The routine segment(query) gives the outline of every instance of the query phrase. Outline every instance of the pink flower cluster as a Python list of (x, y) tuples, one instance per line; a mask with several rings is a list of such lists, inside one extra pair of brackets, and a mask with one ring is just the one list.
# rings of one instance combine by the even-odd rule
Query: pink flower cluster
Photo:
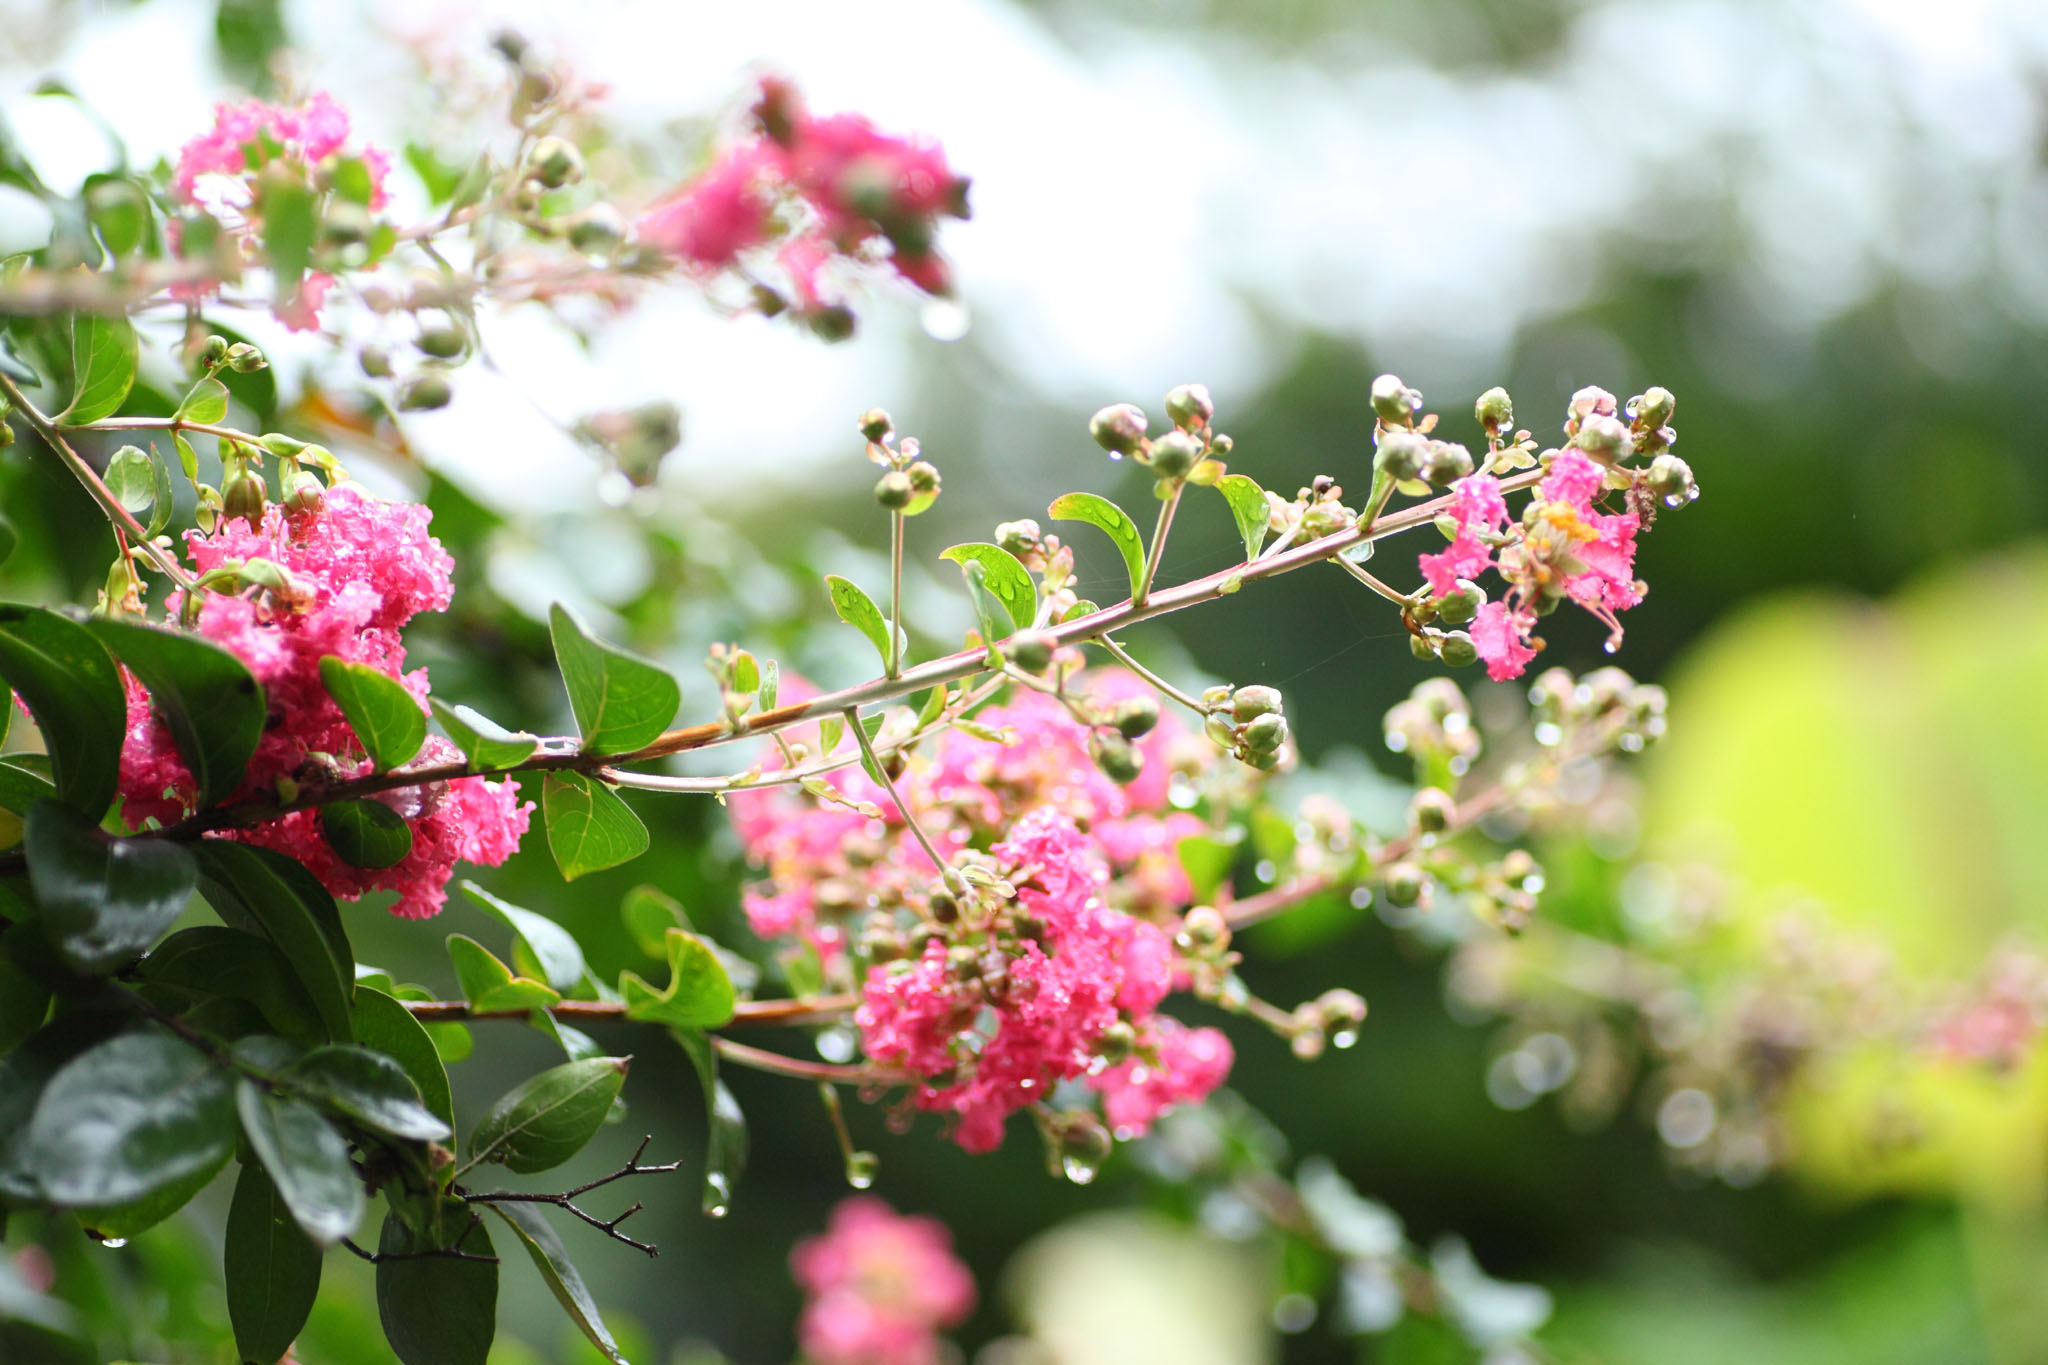
[(824, 276), (837, 259), (872, 259), (887, 245), (889, 263), (899, 275), (927, 293), (944, 294), (950, 286), (945, 263), (932, 246), (940, 216), (966, 217), (967, 180), (951, 172), (942, 149), (930, 140), (886, 135), (857, 113), (812, 117), (786, 82), (765, 81), (755, 113), (757, 135), (724, 151), (701, 175), (647, 211), (637, 224), (640, 238), (707, 274), (733, 268), (744, 254), (785, 233), (776, 261), (789, 281), (800, 313), (807, 317), (832, 304)]
[(800, 1242), (791, 1253), (792, 1274), (808, 1298), (798, 1329), (800, 1344), (809, 1365), (933, 1365), (939, 1358), (938, 1330), (958, 1324), (972, 1311), (976, 1296), (972, 1275), (953, 1254), (949, 1230), (931, 1217), (898, 1215), (878, 1197), (858, 1196), (842, 1201), (833, 1211), (826, 1233)]
[[(259, 558), (278, 566), (288, 578), (287, 588), (236, 595), (208, 591), (197, 610), (197, 630), (241, 659), (264, 688), (270, 718), (235, 796), (273, 793), (280, 782), (315, 783), (362, 775), (371, 767), (344, 715), (326, 691), (318, 666), (326, 655), (369, 666), (400, 681), (424, 708), (429, 683), (424, 668), (406, 673), (400, 630), (416, 613), (446, 609), (451, 597), (452, 560), (426, 529), (431, 514), (421, 505), (380, 501), (344, 485), (327, 491), (319, 511), (289, 517), (273, 503), (255, 528), (238, 518), (226, 521), (212, 536), (188, 535), (189, 557), (199, 574)], [(393, 913), (419, 919), (439, 912), (454, 862), (499, 865), (516, 850), (534, 808), (518, 801), (514, 782), (468, 778), (394, 790), (377, 797), (408, 819), (414, 839), (409, 854), (393, 867), (356, 868), (337, 857), (319, 832), (317, 811), (303, 811), (221, 836), (269, 847), (305, 862), (337, 897), (355, 898), (379, 888), (400, 894)], [(198, 792), (165, 724), (130, 678), (128, 732), (120, 770), (125, 816), (132, 828), (153, 819), (167, 824), (190, 813)], [(425, 767), (459, 757), (447, 742), (433, 737), (414, 762)]]
[[(201, 177), (217, 175), (242, 179), (273, 156), (289, 160), (308, 172), (329, 157), (341, 154), (350, 139), (351, 125), (347, 111), (326, 92), (317, 92), (295, 108), (254, 100), (216, 105), (214, 127), (188, 141), (180, 151), (174, 175), (174, 192), (188, 204), (199, 204)], [(369, 208), (382, 208), (387, 201), (386, 182), (390, 169), (389, 154), (367, 144), (354, 153), (370, 173), (372, 190)]]
[[(1637, 512), (1606, 513), (1595, 505), (1606, 488), (1607, 468), (1574, 447), (1554, 453), (1530, 513), (1512, 525), (1498, 479), (1478, 473), (1454, 482), (1447, 515), (1454, 522), (1452, 542), (1441, 552), (1419, 555), (1419, 569), (1432, 592), (1440, 596), (1453, 592), (1459, 579), (1470, 580), (1493, 567), (1510, 586), (1506, 596), (1482, 605), (1469, 628), (1472, 642), (1495, 682), (1520, 676), (1537, 653), (1532, 638), (1541, 601), (1565, 598), (1583, 607), (1608, 626), (1617, 642), (1622, 631), (1616, 613), (1639, 604), (1647, 589), (1634, 578), (1635, 539), (1641, 523)], [(1615, 411), (1612, 396), (1596, 391), (1588, 411), (1608, 417)]]

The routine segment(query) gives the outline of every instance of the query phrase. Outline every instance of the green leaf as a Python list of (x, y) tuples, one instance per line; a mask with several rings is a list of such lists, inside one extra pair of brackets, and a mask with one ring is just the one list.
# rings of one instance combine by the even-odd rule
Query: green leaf
[(719, 1076), (717, 1054), (708, 1035), (696, 1030), (674, 1029), (670, 1033), (689, 1056), (700, 1077), (705, 1101), (708, 1129), (705, 1172), (701, 1203), (703, 1212), (721, 1218), (728, 1212), (735, 1188), (747, 1160), (748, 1140), (744, 1115), (732, 1093)]
[(470, 708), (450, 705), (437, 698), (429, 697), (429, 704), (447, 737), (454, 743), (473, 767), (488, 770), (514, 767), (530, 756), (539, 743), (538, 737), (525, 732), (509, 732)]
[(248, 1361), (271, 1362), (282, 1357), (302, 1330), (317, 1296), (322, 1266), (321, 1251), (302, 1233), (277, 1189), (259, 1164), (245, 1164), (237, 1181), (226, 1224), (223, 1266), (228, 1311), (238, 1355)]
[(42, 1196), (26, 1163), (28, 1128), (37, 1104), (52, 1078), (72, 1060), (132, 1024), (132, 1014), (107, 1010), (59, 1014), (54, 1020), (0, 1056), (0, 1208), (9, 1200), (32, 1203)]
[(61, 425), (84, 425), (109, 416), (121, 406), (135, 379), (138, 361), (138, 339), (127, 318), (91, 315), (75, 318), (72, 329), (72, 351), (74, 392), (70, 404), (55, 420)]
[(919, 709), (916, 722), (916, 729), (921, 731), (931, 726), (943, 712), (949, 697), (949, 691), (946, 684), (941, 683), (927, 691), (923, 702)]
[(151, 838), (122, 839), (106, 836), (92, 820), (54, 802), (44, 801), (32, 807), (27, 817), (25, 849), (46, 938), (68, 965), (85, 974), (105, 974), (141, 955), (177, 919), (196, 887), (197, 870), (190, 852), (182, 845)]
[(108, 1206), (128, 1203), (218, 1163), (232, 1150), (235, 1132), (232, 1093), (227, 1075), (198, 1050), (161, 1032), (137, 1032), (117, 1036), (81, 1053), (56, 1074), (43, 1091), (21, 1146), (20, 1158), (44, 1200), (57, 1206)]
[(1008, 636), (1012, 630), (1012, 621), (1001, 600), (987, 585), (987, 571), (980, 562), (970, 561), (963, 566), (963, 574), (976, 614), (983, 643), (989, 645)]
[(203, 894), (223, 920), (237, 928), (266, 937), (287, 960), (314, 1004), (329, 1040), (342, 1042), (352, 1036), (350, 1017), (354, 957), (332, 897), (302, 864), (272, 851), (230, 840), (199, 840), (195, 848)]
[(715, 1028), (729, 1021), (734, 1014), (736, 996), (731, 978), (710, 943), (684, 929), (675, 926), (666, 931), (664, 945), (670, 968), (670, 980), (666, 989), (658, 993), (632, 970), (621, 973), (620, 986), (628, 1018), (686, 1028)]
[(197, 489), (199, 485), (199, 470), (197, 453), (188, 440), (181, 432), (173, 432), (174, 446), (179, 456), (180, 466), (190, 485)]
[(550, 1169), (569, 1159), (595, 1135), (622, 1088), (630, 1058), (602, 1057), (561, 1064), (524, 1082), (499, 1099), (482, 1118), (471, 1135), (471, 1164), (496, 1163), (523, 1174)]
[(445, 1142), (452, 1134), (451, 1126), (426, 1106), (420, 1090), (403, 1065), (389, 1056), (363, 1047), (334, 1045), (313, 1049), (286, 1069), (281, 1078), (299, 1094), (341, 1113), (375, 1131), (404, 1141)]
[[(759, 703), (763, 711), (772, 710), (777, 706), (779, 695), (779, 663), (771, 658), (760, 670)], [(4, 539), (6, 532), (4, 522), (0, 522), (0, 562), (6, 558), (8, 547)]]
[(880, 611), (869, 597), (858, 585), (839, 575), (828, 575), (825, 580), (834, 610), (841, 620), (857, 628), (871, 641), (886, 668), (890, 661), (890, 627)]
[(604, 1055), (604, 1048), (586, 1034), (570, 1026), (562, 1024), (546, 1009), (535, 1009), (529, 1015), (528, 1023), (557, 1043), (570, 1061), (579, 1061)]
[[(12, 554), (18, 543), (18, 533), (12, 524), (4, 515), (0, 515), (0, 563), (4, 563)], [(0, 740), (4, 740), (6, 729), (6, 719), (0, 715)], [(11, 708), (0, 708), (1, 712)]]
[(157, 478), (151, 457), (137, 446), (130, 445), (120, 448), (109, 461), (102, 477), (108, 489), (119, 503), (131, 513), (139, 515), (149, 510), (154, 503)]
[(201, 810), (223, 800), (235, 789), (261, 737), (268, 716), (264, 691), (245, 665), (230, 652), (197, 635), (98, 617), (86, 627), (144, 685), (199, 787), (197, 805)]
[(415, 757), (426, 737), (426, 718), (419, 704), (399, 681), (368, 665), (347, 662), (333, 655), (320, 659), (321, 679), (380, 773), (401, 765)]
[(426, 1109), (453, 1132), (452, 1095), (444, 1066), (428, 1030), (394, 996), (369, 986), (358, 986), (355, 993), (354, 1025), (357, 1044), (394, 1059), (411, 1078)]
[(1255, 558), (1268, 530), (1270, 512), (1264, 493), (1256, 482), (1248, 476), (1233, 473), (1220, 479), (1215, 486), (1226, 498), (1245, 546), (1247, 561)]
[(545, 916), (511, 904), (497, 897), (473, 881), (464, 880), (459, 887), (473, 902), (508, 925), (534, 961), (547, 983), (557, 991), (566, 994), (582, 983), (586, 970), (585, 958), (575, 938), (557, 922)]
[(117, 790), (120, 755), (126, 728), (126, 697), (120, 677), (106, 650), (84, 626), (43, 608), (0, 604), (0, 677), (19, 694), (40, 729), (52, 762), (59, 799), (96, 821), (105, 813)]
[(256, 1082), (245, 1078), (238, 1082), (236, 1099), (243, 1131), (300, 1228), (317, 1246), (332, 1246), (353, 1232), (361, 1219), (365, 1204), (363, 1189), (350, 1160), (348, 1141), (316, 1110), (299, 1099), (272, 1094)]
[(643, 884), (630, 890), (622, 901), (621, 912), (626, 928), (638, 947), (650, 958), (663, 959), (667, 954), (666, 934), (672, 928), (690, 928), (686, 912), (680, 903), (656, 887)]
[[(48, 777), (16, 762), (0, 761), (0, 809), (23, 817), (37, 801), (54, 799), (56, 789)], [(17, 823), (13, 842), (19, 843), (21, 831)], [(7, 846), (8, 840), (0, 837), (0, 846)]]
[(168, 464), (158, 457), (153, 444), (150, 451), (150, 464), (153, 481), (152, 497), (154, 509), (145, 526), (148, 535), (154, 537), (168, 526), (175, 512), (174, 489)]
[(229, 394), (226, 385), (217, 378), (209, 376), (200, 379), (190, 388), (180, 403), (174, 415), (177, 420), (211, 425), (223, 422), (228, 410)]
[(359, 868), (380, 869), (395, 866), (410, 853), (413, 843), (412, 830), (402, 816), (388, 806), (372, 799), (354, 799), (329, 804), (320, 809), (318, 819), (322, 835), (333, 850), (344, 862)]
[[(486, 1365), (495, 1333), (499, 1264), (494, 1260), (419, 1255), (442, 1248), (407, 1226), (396, 1213), (386, 1217), (379, 1240), (376, 1285), (380, 1319), (389, 1345), (403, 1365)], [(495, 1257), (490, 1237), (480, 1218), (471, 1221), (463, 1205), (444, 1212), (443, 1224), (460, 1235), (448, 1238), (450, 1247), (470, 1257)]]
[(1111, 501), (1091, 493), (1077, 492), (1058, 497), (1049, 507), (1051, 519), (1062, 521), (1081, 521), (1097, 526), (1108, 534), (1116, 544), (1126, 563), (1133, 595), (1143, 578), (1145, 550), (1138, 527), (1128, 514)]
[(38, 931), (33, 924), (19, 922), (0, 932), (0, 1057), (12, 1051), (25, 1039), (41, 1027), (48, 1013), (52, 988), (33, 974), (27, 963), (17, 958), (18, 953), (36, 951), (29, 944)]
[(549, 847), (566, 881), (627, 862), (645, 852), (651, 842), (645, 824), (610, 787), (576, 772), (548, 773), (543, 781), (542, 806)]
[(130, 1239), (154, 1227), (180, 1210), (213, 1181), (228, 1159), (224, 1152), (219, 1161), (160, 1187), (139, 1199), (126, 1204), (99, 1208), (81, 1208), (74, 1211), (79, 1224), (99, 1239)]
[[(986, 572), (986, 587), (1003, 605), (1016, 629), (1029, 629), (1035, 621), (1038, 605), (1036, 586), (1030, 572), (1012, 553), (993, 543), (967, 543), (949, 547), (939, 557), (964, 565), (970, 562), (980, 563)], [(1006, 628), (991, 639), (1010, 633)]]
[(559, 603), (550, 612), (551, 635), (558, 665), (583, 741), (585, 753), (624, 753), (641, 748), (662, 733), (674, 720), (681, 702), (680, 686), (672, 676), (650, 661), (593, 637), (576, 617)]
[(318, 228), (315, 200), (311, 190), (294, 178), (265, 179), (259, 180), (258, 216), (262, 229), (264, 246), (274, 277), (274, 302), (281, 307), (293, 302), (306, 269)]
[(480, 944), (462, 935), (449, 935), (446, 945), (465, 999), (477, 1011), (521, 1011), (552, 1006), (561, 1000), (560, 994), (543, 983), (518, 977), (505, 965)]
[(537, 1209), (523, 1203), (493, 1204), (485, 1206), (505, 1220), (519, 1238), (546, 1284), (575, 1324), (606, 1359), (616, 1365), (629, 1365), (604, 1323), (596, 1303), (554, 1229)]
[(241, 930), (213, 924), (184, 929), (166, 939), (138, 965), (138, 974), (142, 980), (183, 988), (199, 995), (244, 1000), (257, 1009), (272, 1030), (292, 1040), (313, 1044), (327, 1038), (326, 1028), (311, 997), (290, 964), (268, 939)]

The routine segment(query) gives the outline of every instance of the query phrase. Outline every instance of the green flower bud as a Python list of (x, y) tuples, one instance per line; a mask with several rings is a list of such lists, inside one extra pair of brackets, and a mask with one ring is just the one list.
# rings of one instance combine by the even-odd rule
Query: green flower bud
[(1383, 893), (1389, 904), (1403, 908), (1412, 907), (1420, 901), (1427, 880), (1421, 868), (1412, 862), (1400, 861), (1387, 867), (1383, 875)]
[(253, 530), (261, 526), (266, 502), (266, 490), (262, 478), (244, 465), (239, 465), (225, 481), (222, 493), (223, 519), (243, 518)]
[(915, 496), (915, 490), (909, 476), (902, 471), (892, 470), (883, 475), (874, 488), (875, 500), (884, 508), (897, 512), (908, 506)]
[(1585, 417), (1573, 441), (1574, 445), (1599, 462), (1610, 465), (1632, 453), (1633, 445), (1628, 427), (1615, 417), (1596, 414)]
[(1456, 803), (1448, 793), (1432, 786), (1419, 790), (1409, 805), (1409, 818), (1411, 827), (1424, 833), (1439, 833), (1449, 827), (1456, 815)]
[(1130, 1023), (1119, 1019), (1104, 1029), (1097, 1041), (1095, 1048), (1097, 1054), (1112, 1066), (1119, 1064), (1130, 1056), (1137, 1043), (1136, 1031)]
[(918, 460), (910, 464), (905, 471), (914, 492), (920, 495), (936, 493), (940, 487), (940, 476), (935, 466), (926, 461)]
[(326, 211), (321, 226), (322, 237), (329, 245), (344, 246), (359, 243), (367, 239), (375, 227), (375, 219), (366, 207), (347, 200), (337, 199)]
[(816, 336), (827, 342), (837, 342), (846, 340), (854, 334), (856, 324), (854, 316), (850, 309), (838, 304), (814, 309), (804, 316), (805, 323)]
[(1007, 646), (1008, 657), (1017, 667), (1030, 674), (1041, 675), (1051, 666), (1056, 646), (1053, 636), (1041, 631), (1024, 631), (1011, 637)]
[(1480, 395), (1475, 405), (1475, 416), (1479, 422), (1490, 430), (1510, 427), (1513, 422), (1513, 410), (1511, 397), (1504, 388), (1496, 386)]
[(1230, 696), (1231, 714), (1238, 722), (1247, 722), (1265, 714), (1277, 714), (1283, 711), (1283, 696), (1277, 689), (1266, 685), (1249, 685), (1235, 690)]
[(1471, 474), (1475, 467), (1472, 455), (1464, 445), (1452, 442), (1436, 441), (1431, 443), (1422, 476), (1432, 484), (1445, 485)]
[(1060, 1135), (1060, 1153), (1063, 1163), (1076, 1180), (1081, 1180), (1079, 1172), (1088, 1172), (1091, 1180), (1093, 1171), (1109, 1156), (1114, 1146), (1113, 1137), (1101, 1121), (1091, 1114), (1075, 1113), (1065, 1117)]
[(430, 356), (446, 359), (461, 356), (467, 347), (467, 338), (459, 327), (444, 321), (423, 326), (416, 339), (417, 349)]
[(1149, 423), (1143, 411), (1131, 404), (1118, 404), (1100, 409), (1090, 421), (1090, 436), (1106, 451), (1118, 457), (1132, 454), (1138, 450), (1145, 437)]
[(1428, 438), (1402, 428), (1381, 433), (1374, 466), (1394, 479), (1404, 481), (1418, 478), (1430, 458), (1431, 444)]
[(1017, 521), (1001, 523), (995, 529), (994, 537), (996, 545), (1019, 557), (1040, 547), (1042, 534), (1040, 526), (1035, 520), (1022, 519)]
[(1104, 773), (1120, 786), (1127, 786), (1139, 776), (1143, 766), (1143, 757), (1129, 741), (1114, 730), (1095, 729), (1089, 735), (1089, 750), (1092, 759)]
[(1439, 655), (1446, 664), (1452, 667), (1466, 667), (1477, 661), (1478, 656), (1475, 644), (1468, 632), (1460, 630), (1446, 633), (1439, 643)]
[(1228, 946), (1232, 936), (1228, 922), (1218, 910), (1208, 905), (1198, 905), (1189, 909), (1183, 918), (1178, 938), (1184, 941), (1186, 947), (1198, 952), (1223, 949)]
[(212, 334), (207, 337), (195, 356), (195, 362), (202, 366), (210, 367), (218, 365), (225, 360), (229, 349), (229, 344), (226, 338), (217, 334)]
[(1399, 377), (1390, 373), (1377, 376), (1371, 387), (1371, 403), (1376, 414), (1382, 421), (1392, 425), (1411, 426), (1416, 411), (1422, 406), (1421, 393), (1407, 387)]
[(1668, 389), (1654, 386), (1629, 401), (1626, 410), (1637, 427), (1653, 429), (1667, 425), (1675, 414), (1676, 398)]
[(616, 207), (608, 203), (599, 203), (586, 208), (571, 219), (568, 228), (569, 242), (575, 250), (588, 254), (602, 254), (615, 250), (625, 239), (627, 227), (624, 217)]
[(1679, 506), (1696, 498), (1698, 490), (1688, 463), (1678, 456), (1667, 453), (1656, 457), (1646, 471), (1645, 482), (1652, 492), (1672, 506)]
[(1487, 600), (1486, 592), (1476, 583), (1467, 579), (1459, 579), (1454, 591), (1437, 599), (1436, 606), (1439, 619), (1451, 626), (1463, 625), (1473, 619), (1479, 609)]
[(1150, 462), (1155, 472), (1165, 479), (1184, 479), (1202, 457), (1202, 445), (1199, 439), (1183, 431), (1177, 430), (1166, 433), (1152, 442), (1150, 448)]
[(1303, 511), (1301, 525), (1304, 538), (1313, 540), (1336, 533), (1347, 528), (1351, 523), (1352, 515), (1341, 503), (1321, 499), (1311, 504)]
[(1120, 701), (1112, 711), (1111, 722), (1126, 739), (1136, 740), (1151, 732), (1157, 725), (1160, 718), (1160, 710), (1156, 700), (1148, 696), (1137, 696)]
[(581, 180), (584, 171), (583, 160), (578, 149), (566, 139), (553, 135), (541, 138), (535, 145), (529, 157), (529, 165), (534, 176), (545, 186), (553, 189)]
[(1435, 659), (1437, 647), (1434, 639), (1426, 633), (1411, 633), (1408, 639), (1411, 656), (1419, 661), (1431, 661)]
[(893, 431), (893, 423), (889, 413), (879, 408), (871, 408), (858, 417), (857, 426), (864, 439), (871, 443), (881, 444)]
[(1201, 384), (1185, 384), (1173, 388), (1166, 397), (1165, 404), (1168, 417), (1181, 430), (1191, 432), (1198, 430), (1209, 423), (1214, 414), (1214, 403), (1206, 386)]
[(1234, 449), (1234, 441), (1229, 435), (1222, 433), (1216, 433), (1211, 436), (1209, 446), (1210, 454), (1219, 459), (1227, 458)]
[(445, 376), (435, 370), (424, 370), (413, 375), (401, 384), (397, 397), (397, 406), (403, 411), (433, 410), (446, 406), (452, 397), (452, 390)]
[(1247, 752), (1265, 754), (1276, 753), (1288, 738), (1288, 726), (1284, 717), (1276, 713), (1268, 713), (1257, 717), (1245, 724), (1240, 731), (1240, 740)]
[(226, 361), (230, 368), (240, 373), (248, 373), (258, 371), (267, 367), (267, 360), (259, 349), (250, 344), (237, 342), (230, 346), (226, 353)]
[(388, 378), (393, 374), (393, 368), (389, 354), (382, 347), (366, 346), (358, 354), (358, 363), (363, 373), (370, 378)]
[(299, 515), (317, 513), (323, 508), (325, 489), (318, 477), (306, 470), (295, 470), (283, 479), (284, 492), (283, 505), (288, 514)]

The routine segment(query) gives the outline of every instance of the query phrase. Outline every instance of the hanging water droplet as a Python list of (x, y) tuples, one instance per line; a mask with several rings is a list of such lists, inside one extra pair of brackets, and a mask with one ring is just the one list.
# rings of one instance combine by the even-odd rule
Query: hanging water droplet
[(879, 1160), (876, 1154), (870, 1151), (855, 1151), (846, 1155), (845, 1173), (848, 1184), (854, 1189), (865, 1190), (871, 1187), (874, 1182), (878, 1168)]
[(853, 1030), (843, 1025), (836, 1025), (820, 1031), (815, 1041), (816, 1049), (821, 1058), (834, 1063), (846, 1063), (853, 1057), (856, 1047), (857, 1039)]
[(714, 1171), (706, 1173), (703, 1212), (711, 1218), (724, 1218), (729, 1212), (732, 1189), (729, 1176), (722, 1172)]
[(1062, 1157), (1062, 1167), (1065, 1177), (1074, 1184), (1084, 1186), (1090, 1184), (1099, 1175), (1100, 1163), (1069, 1154)]
[(1555, 723), (1546, 721), (1538, 724), (1534, 729), (1534, 737), (1538, 743), (1547, 747), (1554, 746), (1561, 742), (1563, 735), (1561, 727)]
[(100, 1245), (108, 1250), (117, 1250), (127, 1246), (127, 1238), (109, 1237), (101, 1240)]
[(1611, 655), (1616, 654), (1619, 650), (1621, 642), (1615, 638), (1611, 637), (1603, 642), (1603, 651)]
[(1354, 1026), (1345, 1025), (1338, 1028), (1330, 1034), (1330, 1041), (1333, 1046), (1339, 1049), (1348, 1049), (1356, 1044), (1360, 1035), (1359, 1029)]
[(966, 335), (971, 326), (971, 314), (965, 305), (956, 300), (934, 299), (925, 304), (920, 313), (920, 322), (926, 334), (935, 340), (946, 342), (957, 341)]

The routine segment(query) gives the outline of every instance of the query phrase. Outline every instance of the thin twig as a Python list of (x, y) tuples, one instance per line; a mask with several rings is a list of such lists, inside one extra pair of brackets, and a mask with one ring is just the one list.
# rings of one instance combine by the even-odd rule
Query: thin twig
[(659, 1255), (658, 1247), (640, 1241), (618, 1230), (621, 1224), (645, 1207), (639, 1200), (612, 1219), (602, 1219), (574, 1204), (574, 1198), (629, 1176), (675, 1173), (682, 1169), (682, 1161), (642, 1166), (639, 1159), (651, 1141), (651, 1134), (645, 1136), (625, 1165), (615, 1171), (568, 1190), (554, 1193), (499, 1191), (476, 1193), (464, 1192), (463, 1197), (470, 1203), (496, 1204), (509, 1203), (546, 1203), (562, 1209), (614, 1239), (654, 1257)]
[(965, 894), (965, 885), (958, 872), (940, 854), (916, 818), (909, 805), (899, 794), (893, 780), (861, 723), (857, 709), (850, 708), (845, 712), (848, 728), (855, 738), (874, 776), (878, 778), (906, 824), (953, 894)]
[(1177, 703), (1190, 710), (1198, 717), (1206, 719), (1209, 710), (1201, 701), (1182, 691), (1140, 663), (1107, 634), (1094, 641), (1126, 668)]
[(808, 1061), (738, 1043), (721, 1036), (713, 1035), (712, 1041), (719, 1054), (734, 1063), (768, 1073), (815, 1081), (860, 1084), (899, 1084), (910, 1080), (909, 1074), (896, 1069), (865, 1064), (846, 1064)]
[(1178, 480), (1162, 504), (1152, 540), (1148, 547), (1141, 578), (1131, 602), (1141, 608), (1146, 602), (1161, 564), (1168, 535), (1185, 485)]
[[(859, 998), (851, 993), (810, 998), (739, 1002), (732, 1019), (722, 1027), (753, 1027), (798, 1026), (840, 1019), (859, 1005)], [(504, 1019), (525, 1020), (531, 1016), (532, 1008), (479, 1011), (464, 1001), (409, 1001), (403, 1003), (417, 1021), (433, 1023)], [(562, 1001), (546, 1008), (548, 1013), (563, 1021), (626, 1017), (626, 1006), (619, 1002), (597, 1001)]]

